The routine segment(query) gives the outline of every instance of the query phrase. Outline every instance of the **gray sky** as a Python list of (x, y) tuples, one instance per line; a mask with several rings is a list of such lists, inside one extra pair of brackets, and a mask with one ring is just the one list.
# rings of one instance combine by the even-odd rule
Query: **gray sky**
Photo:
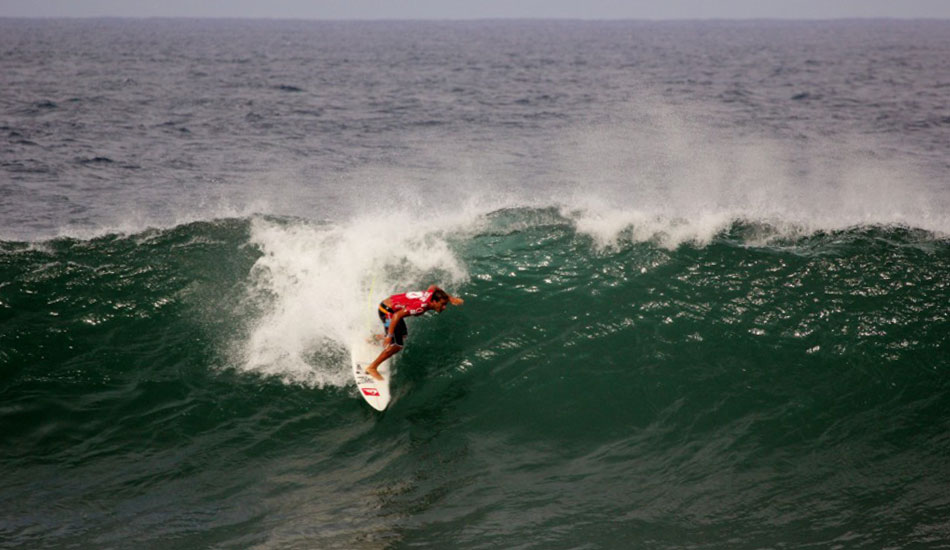
[(950, 19), (950, 0), (585, 0), (266, 0), (0, 0), (0, 17), (85, 17), (106, 16), (129, 17), (222, 17), (310, 19), (447, 19), (504, 18), (658, 19), (757, 18), (789, 18), (812, 19), (877, 17)]

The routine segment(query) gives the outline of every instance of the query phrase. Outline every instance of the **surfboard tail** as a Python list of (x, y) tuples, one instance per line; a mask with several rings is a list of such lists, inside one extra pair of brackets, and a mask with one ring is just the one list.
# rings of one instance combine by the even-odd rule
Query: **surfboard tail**
[(352, 354), (352, 362), (353, 374), (360, 394), (369, 405), (379, 411), (385, 410), (391, 401), (390, 388), (390, 374), (391, 358), (385, 361), (378, 367), (377, 372), (382, 376), (384, 380), (377, 380), (365, 372), (365, 366), (369, 365), (382, 352), (382, 347), (374, 344), (372, 340), (368, 341), (364, 338), (360, 338), (353, 347)]

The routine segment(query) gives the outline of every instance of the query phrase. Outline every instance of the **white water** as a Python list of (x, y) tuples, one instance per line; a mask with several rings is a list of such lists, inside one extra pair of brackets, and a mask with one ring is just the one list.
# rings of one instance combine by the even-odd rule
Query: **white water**
[(302, 222), (283, 223), (254, 219), (251, 230), (251, 242), (263, 252), (249, 274), (249, 295), (263, 305), (262, 315), (253, 322), (246, 340), (239, 343), (239, 363), (242, 370), (280, 378), (287, 382), (321, 386), (329, 385), (342, 386), (350, 383), (348, 346), (358, 334), (364, 334), (376, 327), (375, 305), (391, 294), (438, 284), (449, 289), (467, 279), (466, 271), (443, 236), (454, 229), (459, 221), (450, 218), (415, 220), (404, 212), (385, 217), (364, 217), (339, 225), (315, 225)]

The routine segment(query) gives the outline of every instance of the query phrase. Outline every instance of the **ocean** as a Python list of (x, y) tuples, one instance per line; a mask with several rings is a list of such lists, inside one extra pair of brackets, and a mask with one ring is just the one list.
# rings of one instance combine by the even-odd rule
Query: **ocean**
[[(0, 20), (0, 549), (196, 549), (611, 549), (950, 548), (950, 22), (893, 20), (644, 22), (626, 21), (319, 22), (156, 19)], [(410, 320), (408, 346), (395, 360), (390, 408), (376, 413), (359, 397), (350, 372), (349, 345), (373, 320), (378, 300), (432, 283), (464, 298), (464, 305)]]

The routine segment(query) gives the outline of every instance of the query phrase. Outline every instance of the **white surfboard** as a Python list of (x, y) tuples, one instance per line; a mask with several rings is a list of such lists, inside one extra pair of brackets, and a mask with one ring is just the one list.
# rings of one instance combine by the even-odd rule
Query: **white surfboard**
[(374, 343), (371, 336), (365, 335), (356, 339), (351, 350), (351, 358), (353, 374), (360, 393), (367, 402), (375, 409), (381, 411), (387, 407), (390, 401), (390, 384), (392, 357), (386, 360), (377, 369), (383, 380), (376, 380), (363, 370), (384, 350), (381, 344)]

